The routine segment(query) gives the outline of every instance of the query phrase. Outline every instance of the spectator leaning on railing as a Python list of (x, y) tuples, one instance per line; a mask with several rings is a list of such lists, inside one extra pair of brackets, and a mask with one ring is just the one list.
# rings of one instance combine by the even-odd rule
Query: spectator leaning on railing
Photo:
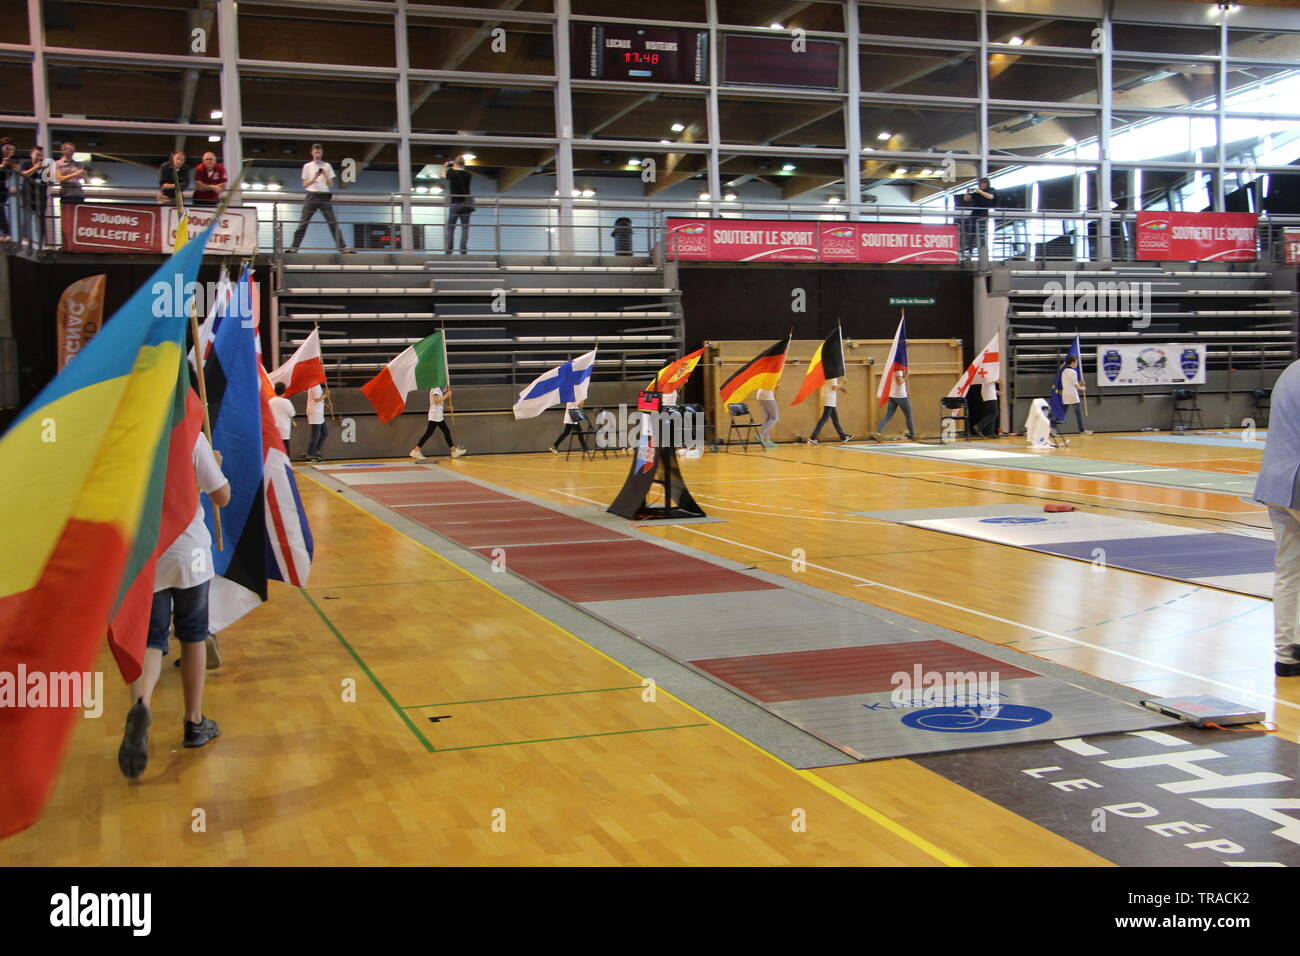
[(217, 162), (215, 154), (211, 151), (203, 153), (202, 162), (194, 171), (194, 188), (193, 201), (194, 205), (213, 206), (219, 205), (223, 190), (228, 186), (228, 175), (225, 167)]
[(190, 183), (190, 169), (186, 165), (186, 154), (182, 151), (176, 151), (171, 154), (170, 159), (162, 163), (159, 170), (159, 185), (158, 202), (165, 204), (175, 204), (178, 187), (182, 193), (189, 189)]

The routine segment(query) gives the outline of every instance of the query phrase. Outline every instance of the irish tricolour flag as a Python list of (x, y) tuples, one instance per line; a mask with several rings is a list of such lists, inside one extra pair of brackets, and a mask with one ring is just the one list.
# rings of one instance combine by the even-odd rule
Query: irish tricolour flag
[(443, 332), (439, 331), (403, 351), (361, 389), (375, 408), (381, 421), (387, 423), (404, 411), (407, 394), (414, 389), (448, 388), (446, 347)]

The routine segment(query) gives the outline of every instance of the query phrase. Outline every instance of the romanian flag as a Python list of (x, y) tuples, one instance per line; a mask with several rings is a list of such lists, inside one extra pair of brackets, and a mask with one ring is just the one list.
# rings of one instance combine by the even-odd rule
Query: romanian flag
[(439, 331), (403, 351), (362, 388), (363, 393), (375, 408), (381, 422), (387, 423), (404, 411), (407, 394), (414, 389), (447, 388), (449, 383), (444, 333)]
[(769, 390), (775, 389), (780, 379), (789, 345), (789, 339), (783, 342), (779, 341), (747, 363), (734, 373), (725, 381), (720, 390), (723, 403), (742, 401), (753, 392), (760, 389)]
[(889, 355), (880, 375), (878, 390), (878, 405), (883, 408), (888, 402), (895, 374), (901, 370), (907, 370), (908, 366), (907, 349), (907, 341), (905, 327), (905, 318), (901, 318), (894, 337)]
[(669, 364), (659, 371), (648, 390), (669, 394), (678, 392), (686, 383), (704, 354), (706, 348), (701, 348)]
[(823, 387), (827, 381), (845, 376), (845, 368), (841, 330), (839, 326), (819, 345), (812, 358), (797, 396), (791, 404), (796, 406), (815, 391)]
[[(133, 295), (71, 364), (48, 384), (0, 440), (0, 523), (5, 539), (0, 554), (0, 685), (13, 674), (26, 673), (24, 698), (35, 679), (52, 689), (52, 679), (92, 671), (97, 649), (124, 589), (146, 565), (158, 545), (165, 482), (157, 479), (169, 450), (188, 317), (171, 304), (156, 315), (153, 285), (194, 282), (210, 229), (167, 260)], [(0, 706), (0, 837), (21, 830), (37, 820), (54, 779), (70, 729), (84, 707), (81, 701), (55, 700), (44, 706)]]

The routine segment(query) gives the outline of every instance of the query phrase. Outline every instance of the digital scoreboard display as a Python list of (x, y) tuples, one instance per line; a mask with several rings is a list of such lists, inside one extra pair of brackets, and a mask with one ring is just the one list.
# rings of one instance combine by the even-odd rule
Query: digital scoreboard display
[(619, 24), (574, 24), (571, 29), (571, 77), (579, 79), (597, 79), (642, 82), (701, 84), (707, 82), (708, 58), (708, 32), (674, 28), (642, 27)]

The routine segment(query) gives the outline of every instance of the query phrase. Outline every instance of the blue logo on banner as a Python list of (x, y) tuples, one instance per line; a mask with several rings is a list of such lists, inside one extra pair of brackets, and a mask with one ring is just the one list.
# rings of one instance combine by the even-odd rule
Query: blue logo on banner
[(1014, 517), (997, 517), (980, 519), (980, 523), (1012, 524), (1010, 525), (1022, 524), (1041, 523), (1049, 519), (1041, 517), (1018, 516)]
[(1180, 361), (1182, 370), (1186, 379), (1191, 380), (1195, 378), (1200, 368), (1200, 353), (1195, 347), (1190, 347), (1182, 350)]
[(1123, 365), (1122, 357), (1119, 351), (1115, 349), (1108, 349), (1103, 353), (1102, 366), (1104, 372), (1109, 380), (1113, 382), (1118, 377)]
[(1051, 712), (1031, 706), (1012, 704), (994, 705), (982, 707), (937, 707), (911, 712), (902, 717), (902, 723), (909, 727), (931, 731), (961, 733), (981, 733), (1009, 731), (1031, 727), (1050, 721), (1053, 716)]

